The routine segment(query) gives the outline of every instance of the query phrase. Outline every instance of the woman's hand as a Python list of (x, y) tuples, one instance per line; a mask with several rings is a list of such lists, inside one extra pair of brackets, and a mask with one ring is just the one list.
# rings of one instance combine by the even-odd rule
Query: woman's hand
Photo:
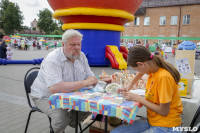
[(125, 92), (127, 93), (123, 93), (122, 95), (125, 99), (129, 101), (133, 101), (140, 102), (140, 100), (142, 97), (142, 96), (129, 92)]
[(132, 89), (133, 89), (132, 85), (128, 84), (130, 85), (128, 85), (123, 88), (119, 88), (117, 92), (119, 93), (117, 94), (128, 92)]
[(125, 88), (119, 88), (117, 91), (118, 94), (122, 94), (128, 92), (128, 91), (127, 87), (123, 87)]

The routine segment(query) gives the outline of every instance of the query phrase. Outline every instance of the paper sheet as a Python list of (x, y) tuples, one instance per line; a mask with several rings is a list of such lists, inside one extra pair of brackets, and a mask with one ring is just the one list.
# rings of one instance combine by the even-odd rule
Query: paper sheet
[(138, 89), (134, 90), (130, 90), (131, 93), (134, 93), (138, 95), (145, 96), (145, 90), (141, 89)]

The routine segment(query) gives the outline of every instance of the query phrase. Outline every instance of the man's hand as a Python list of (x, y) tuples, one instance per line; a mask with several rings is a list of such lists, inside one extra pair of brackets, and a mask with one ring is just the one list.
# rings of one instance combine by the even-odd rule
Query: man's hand
[(89, 76), (89, 78), (85, 80), (86, 86), (86, 87), (89, 86), (96, 85), (98, 81), (96, 77), (91, 76), (90, 78)]
[(113, 79), (111, 78), (102, 78), (104, 79), (100, 79), (100, 81), (103, 81), (107, 83), (107, 84), (112, 83)]

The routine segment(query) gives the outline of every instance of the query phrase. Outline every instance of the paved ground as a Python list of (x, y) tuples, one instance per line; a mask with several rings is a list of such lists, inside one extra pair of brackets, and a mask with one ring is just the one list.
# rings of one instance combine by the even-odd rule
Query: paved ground
[[(23, 80), (24, 76), (28, 69), (35, 66), (33, 65), (17, 65), (9, 64), (11, 65), (0, 66), (0, 133), (20, 133), (24, 132), (26, 121), (30, 110), (27, 104), (25, 92), (23, 84)], [(28, 133), (49, 133), (49, 124), (48, 119), (44, 114), (38, 113), (33, 113), (30, 122), (28, 130)], [(51, 50), (48, 51), (43, 49), (40, 51), (34, 51), (31, 49), (27, 51), (20, 51), (13, 49), (13, 57), (12, 55), (13, 60), (30, 60), (40, 58), (44, 58)], [(94, 72), (97, 77), (101, 72), (103, 70), (109, 74), (111, 74), (115, 72), (121, 70), (113, 69), (110, 67), (91, 67), (92, 71)], [(200, 60), (196, 60), (195, 71), (195, 73), (200, 73)], [(168, 54), (168, 58), (167, 61), (173, 64), (174, 63), (174, 59), (171, 54)], [(68, 127), (65, 132), (73, 133), (74, 129)], [(129, 67), (127, 68), (133, 72), (131, 68)]]

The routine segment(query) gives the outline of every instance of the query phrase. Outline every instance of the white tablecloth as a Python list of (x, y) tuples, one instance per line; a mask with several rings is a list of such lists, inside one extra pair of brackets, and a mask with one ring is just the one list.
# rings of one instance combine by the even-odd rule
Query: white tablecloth
[(165, 50), (165, 52), (172, 52), (172, 47), (166, 47)]

